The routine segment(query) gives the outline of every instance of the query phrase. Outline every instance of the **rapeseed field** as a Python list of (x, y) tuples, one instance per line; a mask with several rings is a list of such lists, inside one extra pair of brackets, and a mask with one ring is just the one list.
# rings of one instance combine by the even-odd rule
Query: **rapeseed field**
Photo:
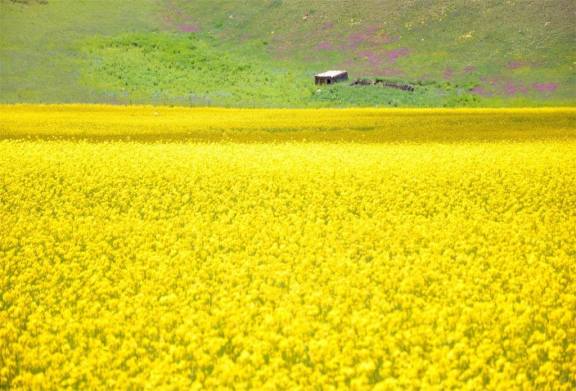
[(367, 389), (572, 390), (576, 385), (576, 148), (573, 110), (447, 110), (443, 111), (329, 110), (234, 110), (73, 106), (2, 106), (0, 124), (0, 388), (21, 389)]

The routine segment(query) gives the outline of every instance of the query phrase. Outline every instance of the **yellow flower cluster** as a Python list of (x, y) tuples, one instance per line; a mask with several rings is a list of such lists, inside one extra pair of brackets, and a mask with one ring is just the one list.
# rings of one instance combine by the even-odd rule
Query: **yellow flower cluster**
[(256, 109), (189, 108), (171, 107), (90, 105), (0, 105), (0, 136), (7, 138), (39, 137), (44, 138), (77, 138), (101, 141), (119, 140), (229, 142), (248, 142), (252, 143), (298, 141), (338, 142), (349, 141), (368, 143), (379, 142), (454, 142), (511, 140), (515, 141), (576, 139), (573, 128), (576, 121), (576, 108), (479, 109)]
[(437, 143), (212, 143), (166, 142), (162, 143), (17, 140), (0, 140), (0, 388), (23, 389), (64, 388), (87, 389), (376, 389), (507, 389), (575, 389), (576, 377), (576, 141), (564, 140)]

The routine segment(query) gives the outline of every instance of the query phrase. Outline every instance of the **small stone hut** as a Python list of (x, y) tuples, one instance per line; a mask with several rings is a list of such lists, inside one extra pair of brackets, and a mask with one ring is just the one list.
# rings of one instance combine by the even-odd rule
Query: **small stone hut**
[(348, 80), (348, 75), (347, 71), (337, 70), (333, 70), (315, 75), (315, 85), (333, 84), (342, 81)]

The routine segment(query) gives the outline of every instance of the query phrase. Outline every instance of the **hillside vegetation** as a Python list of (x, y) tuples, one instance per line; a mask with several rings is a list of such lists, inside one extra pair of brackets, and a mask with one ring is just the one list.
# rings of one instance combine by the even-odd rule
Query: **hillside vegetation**
[[(453, 1), (437, 0), (426, 2), (365, 0), (361, 2), (317, 0), (252, 0), (240, 2), (236, 0), (130, 0), (121, 2), (106, 0), (80, 2), (68, 0), (26, 1), (0, 0), (0, 102), (84, 102), (235, 106), (312, 107), (367, 106), (483, 106), (570, 105), (575, 101), (574, 43), (576, 32), (573, 22), (576, 7), (572, 1)], [(352, 78), (386, 78), (416, 85), (414, 92), (372, 87), (354, 87), (344, 84), (318, 89), (312, 83), (314, 73), (332, 68), (347, 69)]]

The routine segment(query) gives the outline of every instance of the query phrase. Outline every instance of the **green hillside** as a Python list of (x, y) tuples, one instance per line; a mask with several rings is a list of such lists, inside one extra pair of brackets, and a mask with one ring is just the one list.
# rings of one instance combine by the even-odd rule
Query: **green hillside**
[[(394, 0), (364, 0), (359, 2), (333, 0), (0, 0), (0, 102), (88, 102), (236, 106), (314, 107), (333, 106), (513, 106), (572, 105), (576, 100), (574, 2), (570, 0), (477, 1), (453, 0), (408, 1)], [(414, 92), (371, 86), (351, 86), (347, 83), (321, 89), (313, 85), (313, 74), (328, 69), (347, 69), (352, 78), (384, 78), (414, 86)]]

